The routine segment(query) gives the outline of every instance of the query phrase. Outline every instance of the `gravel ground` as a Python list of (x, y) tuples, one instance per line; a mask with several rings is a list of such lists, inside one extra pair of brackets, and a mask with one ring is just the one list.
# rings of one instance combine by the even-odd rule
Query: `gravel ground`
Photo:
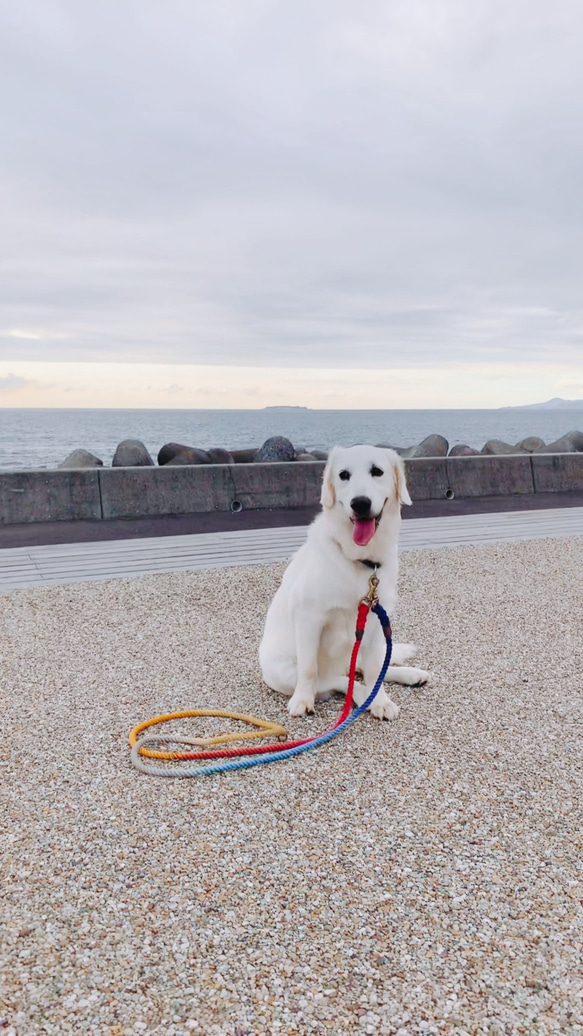
[[(140, 776), (130, 766), (126, 738), (129, 726), (155, 713), (202, 704), (230, 707), (287, 722), (283, 701), (260, 684), (256, 655), (263, 615), (283, 569), (279, 566), (167, 575), (22, 591), (0, 598), (1, 820), (0, 1034), (48, 1034), (253, 1036), (279, 1034), (572, 1034), (583, 1035), (582, 636), (583, 538), (408, 553), (402, 557), (400, 608), (393, 622), (396, 638), (420, 644), (419, 664), (434, 671), (432, 684), (420, 690), (394, 689), (402, 714), (394, 725), (364, 717), (332, 745), (289, 762), (194, 782)], [(323, 730), (340, 708), (334, 701), (318, 707), (315, 717), (287, 724), (292, 734)]]

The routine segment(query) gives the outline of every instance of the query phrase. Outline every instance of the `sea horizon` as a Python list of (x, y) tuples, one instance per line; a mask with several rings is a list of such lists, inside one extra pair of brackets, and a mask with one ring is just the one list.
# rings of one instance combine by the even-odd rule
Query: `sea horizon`
[(189, 412), (219, 412), (232, 411), (261, 412), (267, 410), (297, 410), (315, 412), (381, 413), (426, 412), (493, 412), (509, 410), (525, 410), (562, 413), (567, 412), (577, 412), (583, 408), (583, 399), (563, 401), (576, 405), (568, 406), (547, 407), (545, 403), (525, 404), (508, 404), (497, 407), (401, 407), (397, 408), (383, 407), (312, 407), (300, 404), (271, 404), (260, 407), (207, 407), (203, 406), (191, 407), (135, 406), (119, 407), (100, 407), (64, 406), (22, 407), (5, 404), (0, 404), (0, 412), (6, 411), (99, 411), (124, 412), (128, 411)]

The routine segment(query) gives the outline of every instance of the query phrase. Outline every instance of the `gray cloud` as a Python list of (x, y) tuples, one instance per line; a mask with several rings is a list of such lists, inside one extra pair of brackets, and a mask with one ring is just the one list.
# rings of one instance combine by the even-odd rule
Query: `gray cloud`
[(0, 94), (3, 111), (1, 214), (5, 263), (0, 304), (0, 359), (119, 360), (314, 366), (412, 366), (456, 360), (552, 360), (579, 367), (583, 351), (581, 170), (583, 146), (578, 128), (582, 78), (583, 9), (576, 1), (484, 0), (465, 5), (456, 0), (374, 0), (359, 7), (344, 0), (286, 3), (281, 0), (178, 0), (80, 5), (71, 0), (20, 0), (0, 21)]
[(31, 379), (27, 379), (16, 375), (10, 372), (7, 376), (0, 376), (0, 394), (15, 392), (25, 387), (34, 383)]

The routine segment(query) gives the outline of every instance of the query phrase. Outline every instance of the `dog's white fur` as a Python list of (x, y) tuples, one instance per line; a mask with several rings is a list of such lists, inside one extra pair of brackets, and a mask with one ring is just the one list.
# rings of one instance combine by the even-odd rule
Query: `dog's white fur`
[[(322, 511), (309, 528), (307, 540), (290, 562), (269, 609), (259, 653), (263, 678), (269, 687), (291, 698), (288, 707), (291, 716), (301, 716), (314, 709), (315, 701), (334, 691), (345, 693), (348, 685), (347, 672), (354, 640), (355, 620), (359, 601), (366, 594), (371, 570), (361, 563), (361, 558), (380, 563), (378, 597), (390, 617), (397, 601), (398, 543), (401, 504), (410, 504), (403, 463), (393, 450), (365, 445), (332, 449), (324, 473), (321, 499)], [(385, 652), (385, 639), (376, 617), (371, 615), (365, 630), (358, 663), (364, 682), (355, 684), (354, 701), (358, 706), (366, 700), (380, 672)], [(414, 645), (395, 645), (386, 681), (413, 686), (427, 681), (429, 674), (423, 670), (401, 665), (415, 653)], [(350, 501), (363, 496), (371, 501), (370, 513), (380, 519), (371, 541), (363, 547), (353, 541), (354, 511)], [(369, 709), (376, 718), (395, 719), (399, 710), (381, 688)]]

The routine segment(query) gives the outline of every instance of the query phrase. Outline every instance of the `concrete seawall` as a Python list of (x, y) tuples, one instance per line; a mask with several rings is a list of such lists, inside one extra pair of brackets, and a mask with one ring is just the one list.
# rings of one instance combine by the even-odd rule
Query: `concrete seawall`
[[(250, 509), (308, 507), (318, 504), (324, 462), (309, 463), (277, 463), (144, 468), (118, 468), (0, 472), (0, 525), (79, 520), (100, 520)], [(405, 461), (409, 490), (414, 501), (505, 496), (542, 493), (583, 491), (583, 453), (421, 458)]]

